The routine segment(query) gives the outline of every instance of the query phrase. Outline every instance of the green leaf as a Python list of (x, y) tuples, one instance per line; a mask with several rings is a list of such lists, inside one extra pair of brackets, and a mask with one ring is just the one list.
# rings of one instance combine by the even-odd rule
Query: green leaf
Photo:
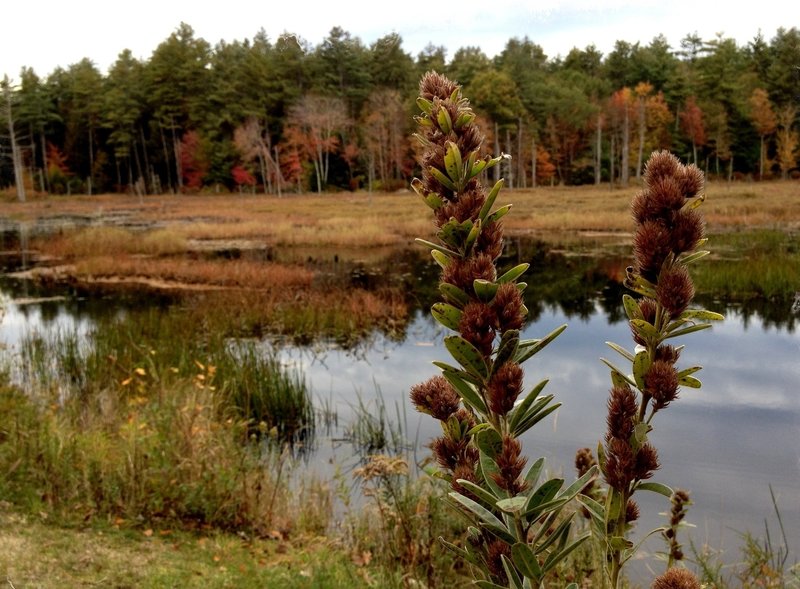
[(585, 533), (585, 534), (577, 538), (570, 544), (558, 552), (552, 553), (547, 559), (542, 568), (544, 573), (548, 572), (560, 562), (564, 560), (568, 555), (580, 546), (580, 545), (591, 537), (591, 533)]
[(517, 351), (519, 343), (519, 330), (508, 330), (502, 335), (492, 367), (491, 375), (492, 375), (504, 364), (510, 360), (513, 359)]
[(645, 386), (645, 377), (650, 368), (651, 364), (649, 353), (645, 350), (644, 350), (637, 353), (634, 359), (633, 366), (633, 376), (637, 386), (640, 390), (644, 390)]
[(679, 257), (677, 261), (682, 264), (687, 265), (696, 261), (710, 254), (710, 251), (704, 250), (700, 250), (692, 253), (688, 253)]
[(467, 219), (463, 223), (459, 223), (455, 218), (451, 217), (445, 224), (441, 226), (440, 230), (437, 234), (441, 240), (452, 248), (457, 250), (461, 249), (468, 235), (473, 228), (473, 224), (471, 220)]
[(536, 386), (512, 411), (509, 428), (513, 431), (520, 422), (530, 414), (534, 414), (538, 412), (554, 398), (553, 394), (542, 397), (539, 397), (539, 394), (550, 380), (545, 379)]
[(724, 316), (718, 313), (703, 309), (690, 309), (683, 312), (678, 318), (684, 320), (711, 321), (720, 321), (724, 320)]
[(493, 494), (500, 498), (506, 498), (509, 496), (507, 491), (499, 487), (492, 475), (495, 475), (499, 473), (499, 468), (492, 458), (488, 456), (485, 452), (479, 450), (479, 467), (485, 483), (489, 488)]
[(701, 370), (703, 368), (700, 366), (692, 366), (694, 367), (687, 368), (677, 373), (678, 380), (680, 379), (693, 374)]
[(476, 433), (474, 437), (476, 445), (482, 453), (493, 459), (501, 452), (503, 443), (501, 435), (495, 430), (491, 428), (488, 428)]
[(501, 560), (509, 585), (508, 589), (522, 589), (522, 579), (519, 575), (510, 559), (505, 555), (501, 553)]
[(449, 133), (452, 129), (452, 121), (448, 110), (440, 105), (437, 115), (437, 121), (439, 126), (441, 130), (445, 135)]
[(520, 436), (526, 432), (549, 415), (557, 410), (561, 406), (560, 402), (549, 406), (541, 411), (535, 412), (531, 409), (518, 423), (512, 431), (513, 436)]
[(477, 497), (492, 507), (498, 502), (498, 498), (489, 491), (478, 485), (470, 481), (463, 479), (457, 479), (457, 481), (463, 488), (468, 490), (474, 494)]
[(448, 141), (446, 145), (446, 150), (444, 160), (446, 173), (457, 187), (460, 187), (462, 178), (461, 177), (463, 169), (462, 157), (458, 147), (453, 141)]
[(553, 499), (562, 486), (564, 481), (563, 479), (554, 478), (545, 482), (533, 493), (528, 498), (524, 513), (525, 516), (530, 516), (537, 513), (541, 505), (545, 504)]
[(641, 482), (636, 485), (636, 490), (651, 491), (662, 495), (668, 498), (672, 497), (673, 491), (670, 487), (661, 483), (655, 482)]
[(496, 222), (508, 213), (513, 205), (509, 204), (498, 209), (489, 215), (486, 222), (487, 225), (493, 222)]
[(621, 552), (621, 551), (629, 549), (634, 546), (633, 542), (629, 540), (624, 537), (618, 536), (613, 536), (608, 539), (608, 543), (611, 548), (615, 551)]
[(674, 331), (666, 335), (664, 339), (667, 339), (677, 337), (710, 328), (713, 326), (707, 322), (702, 324), (698, 324)]
[(523, 263), (516, 266), (505, 273), (497, 279), (497, 282), (503, 284), (501, 283), (513, 282), (523, 274), (530, 267), (530, 263)]
[(515, 361), (520, 364), (540, 351), (550, 343), (566, 329), (567, 325), (563, 324), (555, 329), (543, 338), (538, 340), (529, 340), (521, 341)]
[(532, 549), (525, 543), (520, 542), (513, 545), (511, 549), (513, 562), (517, 568), (524, 576), (533, 580), (538, 584), (542, 575), (542, 570)]
[(480, 396), (470, 383), (465, 381), (461, 378), (456, 370), (443, 370), (443, 376), (453, 387), (462, 399), (465, 404), (471, 407), (480, 414), (484, 415), (488, 415), (488, 410), (484, 402)]
[(439, 285), (439, 289), (445, 299), (452, 304), (462, 307), (466, 306), (471, 300), (468, 294), (456, 286), (446, 282), (441, 282)]
[(475, 279), (473, 282), (473, 289), (478, 299), (487, 304), (493, 300), (499, 288), (499, 284), (483, 279)]
[(529, 484), (531, 488), (535, 488), (538, 482), (539, 477), (544, 467), (545, 461), (545, 457), (539, 457), (534, 463), (528, 470), (523, 479)]
[(445, 372), (451, 372), (466, 382), (476, 386), (480, 386), (484, 383), (479, 379), (465, 371), (461, 369), (440, 361), (433, 361), (432, 364), (443, 370), (443, 376)]
[(429, 115), (432, 110), (432, 102), (420, 96), (416, 99), (416, 103), (422, 112)]
[(605, 509), (600, 503), (585, 495), (580, 494), (576, 497), (578, 502), (587, 509), (592, 519), (604, 523), (605, 521)]
[(451, 259), (448, 255), (437, 249), (431, 250), (431, 255), (436, 262), (445, 270)]
[(604, 363), (611, 369), (612, 373), (612, 381), (615, 386), (619, 386), (618, 385), (619, 380), (615, 380), (615, 376), (623, 382), (632, 386), (637, 386), (636, 382), (629, 376), (627, 375), (605, 358), (599, 358)]
[(528, 498), (522, 495), (514, 497), (498, 500), (495, 506), (502, 511), (511, 514), (520, 512), (524, 507)]
[(450, 257), (461, 257), (461, 255), (457, 252), (439, 244), (434, 243), (420, 238), (416, 238), (415, 241), (417, 243), (433, 249)]
[(463, 249), (466, 256), (471, 251), (473, 246), (477, 239), (480, 233), (481, 229), (481, 220), (477, 219), (468, 234), (465, 240)]
[(462, 112), (457, 118), (455, 122), (455, 128), (460, 129), (466, 125), (470, 124), (475, 118), (475, 114), (467, 111), (468, 112)]
[(488, 510), (473, 500), (456, 492), (451, 492), (447, 495), (461, 505), (477, 518), (478, 523), (501, 539), (511, 544), (516, 542), (515, 538), (510, 534), (504, 524), (493, 514)]
[(444, 337), (444, 342), (445, 346), (451, 354), (464, 368), (468, 372), (485, 381), (488, 377), (488, 370), (485, 360), (481, 354), (470, 342), (459, 336), (454, 336)]
[(599, 469), (598, 465), (593, 465), (586, 473), (575, 481), (569, 486), (558, 494), (558, 498), (565, 498), (568, 500), (572, 500), (591, 480), (597, 476)]
[(633, 437), (633, 441), (632, 445), (634, 449), (634, 451), (638, 451), (647, 441), (647, 434), (651, 431), (652, 427), (648, 423), (644, 422), (641, 422), (635, 425), (632, 437)]
[(623, 294), (623, 305), (629, 320), (638, 319), (644, 319), (641, 310), (636, 300), (628, 294)]
[(433, 305), (431, 309), (431, 314), (439, 323), (448, 328), (454, 330), (458, 330), (461, 319), (463, 314), (461, 310), (447, 303), (439, 302)]
[[(504, 178), (497, 181), (487, 197), (479, 213), (479, 219), (483, 222), (485, 222), (488, 215), (504, 183)], [(487, 161), (483, 161), (485, 167)]]
[(631, 326), (643, 340), (657, 341), (660, 337), (660, 334), (652, 324), (643, 319), (636, 319), (628, 321)]
[(433, 166), (428, 168), (429, 173), (445, 187), (449, 189), (454, 192), (457, 190), (456, 186), (450, 178), (443, 172), (437, 168)]
[(679, 385), (685, 386), (691, 388), (700, 389), (702, 386), (702, 382), (698, 379), (694, 377), (690, 376), (685, 376), (679, 379)]
[(607, 345), (624, 357), (633, 364), (635, 358), (634, 355), (629, 352), (617, 344), (612, 342), (606, 342), (606, 346)]

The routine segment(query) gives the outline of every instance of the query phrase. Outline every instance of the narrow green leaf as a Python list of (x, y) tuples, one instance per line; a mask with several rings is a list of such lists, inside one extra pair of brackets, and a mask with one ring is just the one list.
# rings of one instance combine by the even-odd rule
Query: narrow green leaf
[(508, 589), (522, 589), (522, 579), (514, 567), (512, 562), (506, 555), (502, 554), (501, 556), (501, 560), (509, 585)]
[(524, 516), (530, 516), (538, 512), (540, 506), (552, 500), (563, 485), (564, 479), (555, 478), (547, 481), (537, 488), (536, 491), (529, 496), (525, 507)]
[(495, 430), (491, 428), (489, 428), (478, 432), (474, 437), (477, 446), (481, 452), (493, 460), (502, 450), (502, 446), (503, 444), (501, 435)]
[(635, 425), (632, 437), (633, 437), (633, 441), (632, 445), (635, 451), (637, 451), (647, 443), (647, 435), (652, 429), (648, 423), (645, 422), (641, 422)]
[(645, 386), (645, 377), (650, 368), (651, 364), (649, 353), (645, 350), (643, 350), (636, 354), (633, 364), (633, 376), (637, 386), (640, 390), (644, 390)]
[[(684, 205), (687, 210), (692, 210), (700, 206), (704, 202), (706, 198), (706, 194), (702, 194), (693, 200), (691, 200)], [(706, 240), (700, 240), (704, 243)]]
[(499, 288), (499, 284), (483, 279), (475, 279), (473, 282), (473, 289), (478, 299), (485, 303), (490, 303), (494, 298)]
[(485, 381), (488, 377), (488, 369), (485, 361), (481, 354), (470, 342), (459, 336), (449, 336), (443, 339), (445, 346), (451, 354), (464, 368), (468, 372)]
[[(485, 222), (498, 195), (504, 183), (504, 179), (500, 179), (495, 184), (486, 199), (479, 213), (479, 219), (483, 222)], [(483, 160), (484, 168), (486, 165), (486, 160)]]
[(633, 542), (629, 540), (624, 537), (618, 536), (613, 536), (608, 539), (608, 543), (611, 548), (616, 551), (621, 551), (629, 549), (634, 546)]
[[(619, 378), (624, 382), (632, 386), (637, 386), (636, 382), (629, 376), (624, 373), (618, 368), (605, 358), (599, 358), (604, 363), (611, 369), (612, 373), (612, 381), (615, 374)], [(614, 382), (615, 386), (618, 383)]]
[(577, 501), (586, 508), (593, 520), (596, 520), (604, 524), (605, 520), (605, 509), (600, 503), (585, 495), (579, 494), (577, 497)]
[(436, 262), (444, 269), (448, 266), (451, 258), (448, 255), (437, 249), (431, 250), (431, 255)]
[(470, 298), (468, 294), (456, 286), (446, 282), (441, 282), (439, 285), (439, 289), (445, 299), (452, 304), (458, 306), (463, 307), (470, 302)]
[(623, 305), (629, 320), (636, 319), (644, 319), (641, 310), (636, 300), (628, 294), (623, 294)]
[[(550, 380), (546, 379), (537, 384), (532, 390), (512, 411), (509, 427), (512, 431), (523, 418), (524, 419), (529, 411), (533, 413), (537, 412), (554, 398), (553, 394), (543, 397), (539, 397), (539, 394)], [(536, 407), (533, 409), (530, 407), (536, 403)]]
[(437, 121), (440, 128), (442, 132), (446, 135), (452, 130), (452, 122), (451, 117), (448, 110), (444, 107), (440, 107), (437, 114)]
[(499, 487), (499, 486), (495, 481), (493, 475), (499, 474), (499, 468), (492, 458), (484, 452), (479, 450), (479, 466), (485, 483), (496, 496), (500, 498), (507, 498), (509, 495), (507, 491)]
[(502, 511), (511, 514), (519, 512), (523, 509), (528, 498), (520, 494), (519, 496), (503, 499), (496, 502), (496, 507)]
[(420, 96), (416, 99), (416, 103), (422, 112), (429, 115), (432, 109), (432, 102)]
[(469, 232), (465, 240), (464, 244), (464, 248), (465, 255), (469, 254), (480, 233), (481, 229), (481, 223), (480, 219), (477, 219), (474, 224), (472, 228)]
[(470, 124), (475, 118), (475, 114), (470, 112), (462, 112), (457, 118), (455, 122), (455, 128), (460, 129), (466, 125)]
[(667, 339), (677, 337), (710, 328), (713, 326), (707, 323), (693, 325), (682, 329), (677, 330), (666, 335), (664, 339)]
[(724, 316), (718, 313), (703, 309), (687, 309), (677, 318), (686, 320), (709, 321), (720, 321), (724, 320)]
[(628, 321), (632, 328), (645, 340), (657, 340), (660, 336), (660, 334), (652, 324), (643, 319), (636, 319)]
[(459, 253), (446, 247), (442, 245), (419, 238), (415, 238), (415, 242), (424, 246), (432, 248), (434, 250), (444, 254), (450, 257), (462, 257)]
[(512, 559), (516, 567), (524, 576), (533, 580), (538, 584), (542, 575), (542, 571), (538, 561), (532, 549), (526, 543), (518, 542), (511, 547)]
[(431, 314), (439, 323), (448, 328), (454, 330), (458, 330), (462, 315), (462, 311), (448, 303), (438, 302), (433, 305), (431, 309)]
[(567, 325), (563, 324), (555, 329), (542, 339), (532, 341), (535, 342), (529, 345), (521, 341), (515, 361), (521, 364), (528, 359), (540, 351), (550, 343), (566, 329)]
[(516, 266), (505, 273), (497, 279), (497, 282), (503, 284), (501, 283), (513, 282), (523, 274), (530, 267), (530, 263), (523, 263)]
[(529, 484), (531, 488), (535, 488), (538, 482), (538, 480), (543, 469), (545, 464), (545, 458), (540, 456), (528, 470), (523, 479)]
[(697, 251), (683, 255), (678, 258), (678, 262), (687, 265), (696, 261), (710, 254), (710, 251), (705, 250)]
[(549, 571), (587, 540), (591, 537), (591, 533), (586, 533), (583, 535), (578, 537), (570, 544), (558, 552), (552, 554), (548, 557), (543, 566), (542, 569), (545, 574)]
[(607, 345), (624, 357), (633, 364), (635, 358), (634, 355), (629, 352), (617, 344), (612, 342), (606, 342), (606, 346)]
[(502, 336), (492, 366), (491, 374), (493, 374), (504, 364), (515, 357), (519, 342), (519, 330), (507, 330)]
[(465, 489), (470, 491), (477, 497), (489, 505), (494, 506), (498, 501), (498, 497), (494, 496), (491, 492), (472, 482), (464, 479), (458, 479), (457, 482)]
[(636, 485), (636, 490), (651, 491), (662, 495), (668, 498), (672, 497), (673, 491), (669, 486), (656, 482), (641, 482)]
[(477, 517), (478, 523), (501, 539), (511, 544), (516, 542), (515, 538), (510, 534), (504, 524), (493, 514), (488, 510), (473, 500), (456, 492), (451, 492), (447, 495), (461, 505), (475, 516)]
[(561, 403), (556, 403), (540, 411), (535, 413), (531, 410), (523, 417), (512, 431), (512, 433), (515, 437), (519, 437), (545, 418), (558, 409), (561, 405)]
[(597, 476), (599, 469), (598, 465), (594, 465), (583, 475), (558, 494), (558, 498), (565, 498), (568, 500), (572, 500), (591, 480)]
[(678, 379), (680, 379), (693, 374), (701, 370), (703, 368), (700, 366), (692, 366), (694, 367), (687, 368), (678, 372), (677, 375)]
[(513, 205), (509, 204), (501, 207), (489, 215), (486, 222), (487, 225), (493, 222), (496, 222), (504, 216), (511, 210), (512, 206)]
[(461, 175), (463, 168), (462, 156), (458, 147), (454, 142), (448, 141), (446, 145), (446, 150), (444, 159), (446, 172), (456, 187), (460, 186), (461, 180)]
[(437, 168), (433, 166), (428, 168), (429, 173), (445, 187), (455, 192), (456, 190), (456, 186), (450, 178), (443, 172)]
[(702, 386), (702, 382), (698, 379), (694, 377), (690, 376), (685, 376), (680, 378), (679, 379), (679, 385), (685, 386), (691, 388), (700, 389)]
[(487, 416), (488, 412), (486, 405), (472, 385), (461, 378), (456, 370), (443, 370), (443, 376), (453, 387), (462, 399), (464, 403), (472, 407), (477, 413)]
[(467, 180), (469, 180), (478, 175), (486, 168), (487, 162), (484, 160), (477, 160), (468, 171)]

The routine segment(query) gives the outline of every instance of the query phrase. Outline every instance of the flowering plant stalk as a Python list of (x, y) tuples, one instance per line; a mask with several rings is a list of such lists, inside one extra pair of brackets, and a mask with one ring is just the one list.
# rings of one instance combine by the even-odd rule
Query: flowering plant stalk
[(540, 339), (521, 340), (520, 330), (528, 313), (521, 296), (527, 284), (518, 281), (530, 265), (523, 263), (498, 276), (496, 261), (501, 254), (503, 234), (501, 220), (512, 206), (493, 207), (504, 181), (498, 181), (488, 193), (478, 179), (483, 171), (499, 163), (503, 157), (481, 157), (482, 136), (474, 122), (475, 116), (457, 84), (431, 71), (420, 82), (418, 137), (424, 148), (422, 159), (423, 177), (412, 182), (413, 189), (432, 210), (438, 230), (438, 243), (419, 239), (442, 268), (439, 289), (443, 299), (433, 305), (431, 312), (436, 321), (456, 333), (445, 337), (444, 344), (456, 363), (434, 362), (442, 374), (411, 388), (411, 398), (418, 410), (439, 419), (443, 433), (430, 444), (442, 477), (450, 481), (452, 504), (469, 520), (467, 539), (463, 547), (442, 540), (445, 545), (473, 565), (479, 576), (477, 585), (485, 588), (508, 587), (519, 589), (542, 586), (545, 577), (591, 534), (572, 538), (571, 529), (574, 513), (566, 514), (562, 510), (598, 474), (597, 466), (591, 467), (578, 480), (564, 487), (564, 479), (556, 478), (540, 482), (545, 460), (540, 458), (527, 468), (519, 437), (558, 408), (551, 395), (542, 395), (546, 379), (523, 396), (523, 363), (556, 338), (566, 326), (562, 326)]
[[(644, 175), (644, 190), (633, 199), (632, 210), (636, 225), (634, 244), (634, 265), (627, 270), (626, 287), (642, 296), (637, 300), (626, 294), (623, 302), (636, 346), (633, 352), (613, 343), (607, 344), (631, 364), (631, 371), (624, 370), (603, 358), (611, 370), (612, 388), (609, 396), (605, 443), (598, 446), (598, 463), (608, 488), (604, 504), (584, 494), (579, 499), (590, 515), (595, 533), (603, 542), (606, 554), (606, 573), (613, 589), (619, 586), (623, 567), (637, 549), (627, 536), (639, 516), (639, 508), (633, 497), (636, 491), (651, 491), (673, 498), (673, 490), (663, 484), (648, 481), (659, 467), (657, 451), (648, 438), (655, 415), (667, 407), (678, 397), (679, 387), (700, 388), (701, 382), (693, 375), (702, 368), (695, 366), (679, 370), (676, 366), (684, 346), (674, 347), (667, 341), (710, 327), (708, 322), (723, 319), (722, 315), (702, 309), (689, 309), (695, 291), (686, 266), (710, 253), (700, 249), (705, 243), (703, 223), (696, 209), (703, 201), (703, 174), (695, 165), (684, 166), (670, 153), (663, 151), (651, 154)], [(668, 528), (657, 528), (644, 537), (660, 532), (667, 535)], [(679, 552), (671, 547), (670, 566)]]

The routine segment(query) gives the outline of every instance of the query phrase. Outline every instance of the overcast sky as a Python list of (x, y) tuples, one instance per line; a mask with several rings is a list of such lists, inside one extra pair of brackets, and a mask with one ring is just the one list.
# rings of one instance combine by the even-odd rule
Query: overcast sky
[(527, 36), (542, 47), (549, 57), (566, 54), (573, 47), (583, 48), (592, 43), (606, 55), (618, 39), (645, 44), (661, 32), (674, 48), (685, 35), (696, 32), (704, 39), (712, 39), (718, 32), (745, 45), (760, 31), (768, 41), (779, 27), (800, 27), (800, 9), (794, 1), (762, 0), (758, 2), (685, 0), (464, 0), (389, 2), (381, 0), (287, 0), (204, 2), (181, 0), (140, 0), (136, 2), (117, 2), (106, 0), (23, 0), (3, 3), (0, 37), (0, 73), (18, 79), (21, 66), (32, 67), (42, 78), (60, 66), (65, 68), (87, 56), (105, 73), (123, 49), (130, 49), (135, 57), (145, 60), (184, 21), (194, 29), (196, 36), (212, 43), (249, 39), (263, 28), (272, 41), (284, 32), (295, 33), (313, 46), (319, 44), (336, 25), (368, 44), (393, 31), (402, 36), (404, 49), (414, 57), (429, 43), (446, 46), (449, 60), (460, 46), (478, 46), (490, 57), (502, 51), (509, 38)]

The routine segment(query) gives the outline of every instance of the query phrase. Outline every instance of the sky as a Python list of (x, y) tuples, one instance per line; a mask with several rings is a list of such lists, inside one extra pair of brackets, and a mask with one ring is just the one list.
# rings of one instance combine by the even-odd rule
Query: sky
[(124, 49), (130, 49), (135, 57), (147, 61), (155, 48), (184, 21), (193, 28), (196, 36), (213, 44), (253, 38), (262, 27), (272, 41), (285, 32), (296, 34), (312, 46), (320, 44), (334, 26), (339, 26), (368, 45), (392, 31), (402, 37), (404, 50), (415, 57), (430, 43), (445, 46), (449, 60), (459, 47), (478, 46), (490, 57), (500, 53), (508, 40), (527, 36), (552, 58), (592, 44), (608, 55), (617, 39), (646, 44), (661, 33), (675, 49), (685, 35), (697, 32), (703, 39), (713, 39), (719, 32), (744, 46), (760, 32), (769, 41), (779, 28), (800, 27), (800, 10), (794, 2), (766, 0), (760, 2), (683, 0), (490, 0), (384, 2), (359, 0), (289, 0), (202, 2), (183, 0), (140, 0), (136, 2), (110, 2), (106, 0), (32, 0), (10, 2), (2, 10), (0, 34), (0, 74), (18, 80), (21, 67), (28, 66), (43, 78), (59, 66), (65, 68), (88, 56), (104, 74)]

